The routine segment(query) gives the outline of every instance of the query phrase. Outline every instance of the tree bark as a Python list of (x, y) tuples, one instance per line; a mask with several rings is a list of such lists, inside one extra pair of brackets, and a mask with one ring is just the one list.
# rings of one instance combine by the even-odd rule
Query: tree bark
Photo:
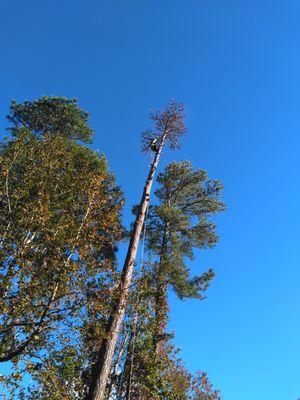
[(132, 342), (130, 358), (129, 364), (128, 375), (128, 379), (126, 391), (125, 400), (130, 400), (132, 385), (132, 379), (134, 363), (135, 349), (137, 331), (138, 317), (138, 310), (137, 308), (135, 313), (133, 325), (131, 342)]
[(115, 348), (118, 336), (125, 311), (128, 298), (131, 281), (139, 243), (141, 234), (150, 197), (150, 193), (154, 178), (155, 172), (157, 168), (162, 150), (166, 141), (167, 131), (165, 130), (162, 136), (161, 142), (151, 165), (140, 203), (139, 210), (135, 222), (129, 245), (121, 276), (119, 291), (120, 295), (113, 307), (112, 312), (108, 320), (106, 331), (106, 336), (102, 341), (92, 373), (91, 382), (86, 400), (104, 400), (105, 393)]
[(154, 349), (156, 354), (160, 353), (162, 345), (164, 341), (165, 325), (166, 327), (167, 319), (168, 302), (167, 299), (167, 287), (165, 271), (165, 265), (167, 253), (167, 245), (169, 230), (169, 224), (168, 221), (165, 225), (161, 247), (160, 259), (159, 260), (156, 281), (155, 304), (155, 321), (156, 329), (153, 338)]

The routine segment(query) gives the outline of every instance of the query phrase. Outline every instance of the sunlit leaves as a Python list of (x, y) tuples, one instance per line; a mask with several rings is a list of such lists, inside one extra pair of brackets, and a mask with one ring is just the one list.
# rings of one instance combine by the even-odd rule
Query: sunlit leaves
[[(101, 156), (69, 139), (78, 137), (77, 133), (82, 129), (87, 117), (73, 101), (57, 98), (43, 98), (33, 103), (26, 103), (22, 105), (13, 104), (11, 120), (15, 126), (15, 137), (2, 147), (0, 158), (0, 260), (1, 286), (0, 319), (0, 346), (2, 361), (27, 354), (36, 354), (45, 344), (52, 332), (63, 319), (73, 317), (87, 299), (87, 288), (97, 287), (102, 274), (113, 273), (115, 269), (114, 258), (115, 241), (121, 236), (120, 216), (122, 201), (120, 190), (116, 187), (113, 177), (108, 173), (106, 160)], [(66, 120), (58, 116), (61, 111), (69, 122), (64, 125)], [(63, 134), (58, 126), (69, 134)], [(45, 106), (48, 113), (45, 117)]]

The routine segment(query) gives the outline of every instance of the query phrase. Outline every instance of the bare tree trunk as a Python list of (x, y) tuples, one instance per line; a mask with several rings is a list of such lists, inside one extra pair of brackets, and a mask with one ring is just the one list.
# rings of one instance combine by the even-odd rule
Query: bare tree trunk
[(102, 341), (92, 373), (91, 382), (86, 400), (104, 400), (105, 393), (115, 348), (118, 336), (123, 318), (129, 294), (129, 290), (132, 279), (133, 270), (141, 234), (150, 197), (150, 193), (154, 178), (154, 175), (158, 165), (161, 153), (165, 143), (167, 135), (167, 130), (165, 129), (158, 148), (152, 163), (150, 169), (141, 200), (138, 213), (135, 222), (128, 249), (121, 276), (121, 280), (119, 290), (120, 295), (113, 307), (112, 312), (109, 318), (106, 329), (106, 336)]

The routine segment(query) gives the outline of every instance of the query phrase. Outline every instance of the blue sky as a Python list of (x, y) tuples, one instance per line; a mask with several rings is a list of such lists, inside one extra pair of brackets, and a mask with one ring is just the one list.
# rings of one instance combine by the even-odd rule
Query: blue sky
[(135, 1), (97, 0), (12, 1), (0, 2), (0, 51), (1, 63), (0, 86), (0, 125), (3, 134), (10, 100), (34, 99), (42, 95), (59, 95), (78, 98), (82, 107), (90, 112), (92, 125), (95, 130), (94, 147), (105, 153), (127, 198), (125, 221), (130, 222), (130, 207), (138, 201), (149, 161), (140, 151), (139, 134), (147, 125), (148, 110), (163, 106), (173, 97), (185, 104), (188, 130), (181, 152), (165, 151), (161, 169), (168, 161), (190, 159), (196, 167), (206, 168), (210, 177), (219, 179), (225, 184), (224, 197), (228, 210), (216, 219), (220, 241), (215, 249), (199, 253), (191, 266), (194, 273), (213, 267), (217, 274), (205, 302), (190, 301), (180, 302), (171, 294), (171, 328), (176, 331), (176, 340), (188, 368), (206, 370), (214, 384), (221, 389), (224, 400), (296, 400), (300, 393), (300, 310), (299, 225), (300, 75), (300, 4), (298, 0), (169, 0)]

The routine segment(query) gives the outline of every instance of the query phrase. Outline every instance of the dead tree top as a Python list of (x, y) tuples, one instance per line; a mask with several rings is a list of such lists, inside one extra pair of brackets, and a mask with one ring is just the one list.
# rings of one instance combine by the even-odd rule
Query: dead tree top
[(165, 134), (166, 136), (166, 140), (169, 144), (170, 148), (174, 150), (180, 148), (180, 139), (182, 135), (186, 132), (186, 128), (184, 122), (184, 108), (182, 104), (172, 101), (169, 105), (161, 110), (157, 111), (151, 113), (150, 117), (154, 122), (154, 129), (149, 129), (142, 133), (141, 146), (143, 152), (151, 151), (156, 152), (159, 148)]

